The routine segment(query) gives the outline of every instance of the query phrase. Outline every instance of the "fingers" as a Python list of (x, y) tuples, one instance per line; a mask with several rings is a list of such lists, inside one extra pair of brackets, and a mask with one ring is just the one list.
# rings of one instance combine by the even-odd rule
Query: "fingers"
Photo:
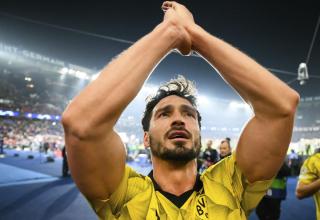
[(176, 3), (177, 2), (171, 1), (166, 1), (165, 2), (164, 1), (162, 5), (162, 9), (165, 13), (169, 8), (173, 8), (174, 10)]
[(166, 12), (171, 6), (170, 2), (164, 2), (161, 7), (164, 12)]

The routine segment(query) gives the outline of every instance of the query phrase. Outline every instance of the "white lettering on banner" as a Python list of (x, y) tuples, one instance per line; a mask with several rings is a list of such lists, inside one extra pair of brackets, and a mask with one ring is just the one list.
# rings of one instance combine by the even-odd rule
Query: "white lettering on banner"
[(22, 50), (16, 47), (7, 45), (3, 43), (0, 42), (0, 50), (6, 52), (15, 54), (23, 56), (27, 58), (33, 59), (36, 60), (53, 64), (63, 66), (65, 65), (65, 62), (60, 60), (55, 59), (33, 52), (26, 50)]

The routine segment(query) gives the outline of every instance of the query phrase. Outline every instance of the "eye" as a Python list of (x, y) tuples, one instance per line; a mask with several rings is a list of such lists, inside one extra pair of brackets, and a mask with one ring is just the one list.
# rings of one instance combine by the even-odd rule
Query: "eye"
[(167, 112), (163, 112), (159, 114), (159, 117), (168, 117), (169, 115), (169, 113)]
[(195, 118), (195, 114), (191, 112), (186, 112), (186, 114), (187, 116)]

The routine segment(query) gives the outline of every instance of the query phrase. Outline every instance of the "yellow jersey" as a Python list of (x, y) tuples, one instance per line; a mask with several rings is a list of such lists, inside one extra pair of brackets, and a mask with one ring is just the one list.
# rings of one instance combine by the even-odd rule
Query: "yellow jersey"
[(150, 176), (144, 176), (137, 173), (128, 166), (125, 169), (125, 173), (119, 186), (109, 199), (104, 200), (88, 201), (100, 219), (107, 220), (119, 219), (120, 220), (159, 220), (193, 220), (214, 219), (245, 220), (249, 215), (250, 211), (254, 209), (265, 194), (273, 180), (259, 181), (250, 184), (245, 178), (236, 163), (234, 154), (207, 169), (200, 177), (201, 183), (201, 187), (193, 191), (183, 204), (179, 207), (167, 198), (164, 193), (160, 191)]
[[(316, 153), (305, 160), (301, 168), (299, 178), (299, 182), (306, 184), (312, 183), (314, 181), (320, 178), (320, 153)], [(316, 205), (316, 211), (317, 219), (320, 219), (320, 193), (319, 191), (313, 195), (314, 200)]]

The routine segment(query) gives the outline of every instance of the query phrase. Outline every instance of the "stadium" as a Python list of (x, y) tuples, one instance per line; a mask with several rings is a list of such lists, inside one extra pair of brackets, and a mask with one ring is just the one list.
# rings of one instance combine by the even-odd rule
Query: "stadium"
[[(149, 30), (159, 18), (145, 23), (141, 21), (151, 14), (146, 14), (134, 19), (137, 30), (124, 24), (129, 21), (120, 21), (117, 25), (111, 24), (113, 15), (104, 17), (111, 23), (105, 31), (98, 35), (99, 28), (90, 30), (90, 25), (102, 25), (94, 19), (88, 20), (89, 26), (81, 26), (81, 22), (72, 26), (72, 22), (63, 23), (64, 18), (69, 16), (66, 9), (58, 19), (53, 15), (46, 17), (32, 16), (32, 10), (27, 10), (23, 13), (19, 13), (19, 9), (12, 6), (0, 10), (0, 140), (2, 144), (0, 163), (0, 192), (1, 196), (0, 209), (0, 219), (74, 219), (72, 212), (78, 211), (76, 219), (96, 219), (88, 204), (75, 186), (71, 177), (61, 178), (62, 152), (65, 145), (64, 132), (61, 122), (61, 115), (73, 98), (98, 76), (105, 65)], [(265, 26), (263, 34), (271, 36), (268, 40), (255, 32), (243, 33), (234, 26), (233, 32), (222, 27), (223, 21), (216, 29), (221, 32), (223, 38), (230, 41), (253, 56), (271, 72), (300, 94), (300, 101), (295, 117), (293, 132), (286, 160), (288, 163), (292, 150), (298, 155), (300, 168), (304, 160), (320, 147), (320, 43), (318, 10), (310, 4), (300, 8), (292, 3), (292, 12), (285, 12), (294, 20), (290, 22), (286, 19), (282, 19), (283, 25), (295, 25), (297, 21), (305, 23), (301, 30), (287, 29), (280, 25), (273, 27), (280, 32), (275, 38), (268, 30), (272, 29), (264, 19), (268, 18), (258, 16), (259, 6), (253, 16), (257, 16)], [(201, 134), (203, 151), (208, 140), (213, 140), (213, 145), (217, 150), (221, 141), (227, 137), (231, 139), (232, 149), (236, 147), (243, 127), (253, 115), (252, 109), (225, 83), (223, 79), (194, 53), (190, 57), (184, 58), (173, 52), (161, 63), (150, 77), (134, 100), (121, 115), (115, 127), (127, 149), (127, 163), (146, 176), (151, 169), (149, 158), (150, 152), (145, 150), (143, 144), (143, 132), (141, 121), (147, 97), (150, 93), (155, 93), (160, 83), (180, 74), (185, 75), (196, 83), (198, 89), (198, 103), (202, 118)], [(283, 212), (280, 219), (315, 219), (315, 206), (311, 198), (299, 201), (294, 194), (298, 173), (295, 173), (288, 178), (288, 197), (282, 208)], [(199, 19), (201, 24), (209, 26), (216, 23), (204, 22), (211, 12), (206, 11)], [(283, 5), (278, 9), (265, 5), (275, 10), (278, 19), (285, 18)], [(202, 5), (188, 3), (193, 10), (195, 15), (204, 9)], [(245, 17), (240, 25), (258, 27), (247, 21), (253, 17)], [(153, 2), (149, 7), (152, 14), (160, 8)], [(233, 34), (253, 39), (239, 41)], [(234, 4), (234, 10), (245, 10), (243, 5)], [(129, 4), (125, 7), (130, 16), (130, 7), (140, 8)], [(222, 11), (227, 6), (222, 3), (217, 5)], [(294, 15), (299, 10), (303, 12), (300, 18)], [(75, 20), (80, 19), (81, 13), (73, 15)], [(258, 219), (254, 212), (249, 219)], [(289, 48), (293, 45), (297, 46), (296, 52)], [(244, 18), (245, 12), (239, 13), (239, 18)], [(289, 37), (295, 31), (296, 37)], [(301, 215), (305, 208), (306, 216)], [(116, 9), (119, 3), (113, 3)], [(258, 38), (267, 43), (260, 43)], [(65, 38), (65, 43), (58, 42)], [(231, 23), (226, 15), (225, 20)]]

